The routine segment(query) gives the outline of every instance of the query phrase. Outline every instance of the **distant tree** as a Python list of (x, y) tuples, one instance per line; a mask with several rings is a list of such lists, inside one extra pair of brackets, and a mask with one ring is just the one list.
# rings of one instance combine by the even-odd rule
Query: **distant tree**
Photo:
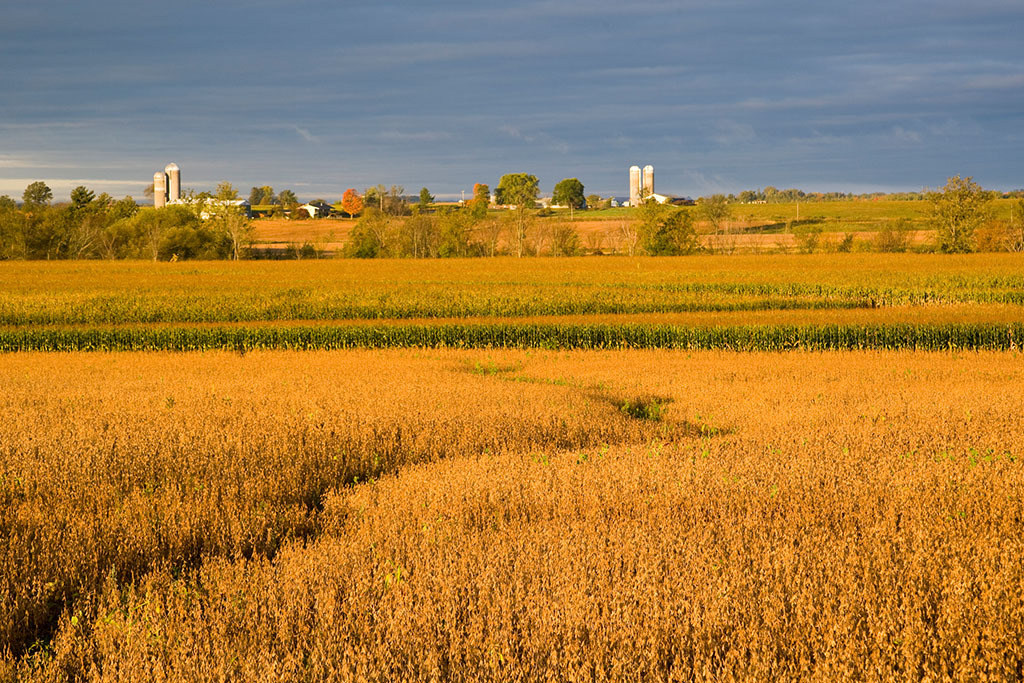
[(73, 208), (80, 209), (91, 203), (95, 198), (95, 193), (94, 193), (83, 186), (78, 186), (73, 189), (70, 196)]
[(27, 186), (23, 194), (23, 203), (33, 206), (41, 206), (46, 205), (52, 200), (53, 196), (52, 190), (42, 181), (35, 181)]
[(800, 248), (801, 253), (810, 254), (815, 252), (819, 245), (823, 229), (820, 224), (814, 224), (810, 225), (802, 224), (795, 227), (793, 231), (794, 236)]
[(601, 203), (601, 197), (597, 194), (590, 194), (586, 196), (586, 205), (588, 209), (597, 209)]
[(537, 198), (539, 191), (539, 181), (535, 175), (523, 173), (514, 173), (501, 176), (496, 192), (498, 204), (515, 205), (515, 219), (514, 239), (517, 257), (522, 257), (525, 245), (527, 222), (526, 210), (532, 208)]
[(210, 221), (213, 229), (225, 238), (230, 247), (229, 253), (232, 260), (239, 260), (242, 256), (243, 252), (251, 246), (254, 230), (252, 222), (241, 208), (233, 206), (219, 207), (216, 214)]
[(969, 177), (963, 179), (958, 175), (948, 179), (947, 183), (941, 191), (928, 193), (928, 198), (932, 205), (931, 212), (931, 220), (938, 233), (938, 245), (941, 251), (948, 253), (959, 253), (972, 251), (974, 233), (990, 216), (991, 193), (984, 190)]
[(214, 198), (221, 201), (232, 201), (238, 199), (238, 192), (230, 182), (222, 181), (217, 186), (214, 194)]
[(628, 256), (634, 256), (636, 252), (636, 248), (639, 241), (641, 232), (637, 224), (632, 221), (622, 220), (615, 232), (616, 240), (620, 245), (625, 247), (626, 252)]
[(471, 213), (474, 218), (478, 220), (486, 218), (490, 200), (490, 190), (488, 184), (476, 183), (473, 188), (473, 196), (471, 209)]
[(159, 259), (164, 236), (170, 231), (183, 226), (198, 224), (198, 219), (194, 213), (184, 206), (171, 205), (161, 209), (146, 207), (139, 210), (135, 216), (114, 224), (111, 228), (119, 233), (118, 237), (123, 243), (119, 246), (117, 255), (137, 257), (148, 257), (155, 261)]
[(585, 202), (584, 187), (582, 183), (576, 178), (567, 178), (558, 182), (554, 187), (552, 202), (558, 205), (567, 206), (573, 209), (581, 209)]
[(470, 233), (474, 217), (462, 211), (458, 211), (448, 207), (442, 207), (437, 214), (437, 230), (438, 236), (437, 255), (443, 257), (461, 257), (469, 255), (471, 249), (470, 238)]
[(359, 195), (354, 188), (348, 188), (343, 194), (341, 202), (341, 210), (345, 212), (350, 217), (354, 217), (363, 211), (363, 200)]
[(1011, 215), (1008, 225), (1010, 236), (1009, 245), (1010, 251), (1020, 252), (1024, 251), (1024, 199), (1018, 199), (1015, 205), (1011, 205)]
[(422, 212), (418, 212), (411, 217), (401, 222), (398, 228), (399, 255), (415, 258), (431, 257), (436, 255), (437, 251), (438, 234), (436, 222), (433, 216)]
[(253, 186), (251, 190), (249, 197), (249, 202), (251, 206), (256, 206), (262, 204), (263, 193), (262, 188)]
[(422, 213), (428, 210), (434, 201), (434, 196), (430, 194), (428, 188), (423, 187), (419, 194), (419, 201), (416, 208)]
[(693, 218), (688, 210), (662, 205), (651, 199), (649, 199), (639, 206), (637, 232), (644, 250), (651, 255), (678, 255), (694, 253), (697, 245), (696, 234), (693, 225)]
[(722, 225), (730, 216), (730, 210), (725, 196), (721, 194), (715, 194), (708, 197), (701, 198), (699, 204), (698, 209), (700, 217), (709, 224), (712, 233), (720, 233)]
[(390, 240), (390, 224), (386, 215), (376, 207), (368, 207), (364, 211), (362, 216), (350, 232), (344, 251), (346, 256), (356, 258), (372, 258), (388, 255), (388, 244)]
[(385, 213), (389, 215), (396, 216), (406, 215), (408, 211), (407, 203), (403, 195), (405, 191), (403, 186), (397, 185), (392, 185), (385, 195), (383, 204)]
[(475, 183), (473, 187), (473, 201), (481, 201), (486, 204), (490, 204), (490, 189), (488, 185), (484, 183)]
[(367, 189), (363, 195), (364, 205), (368, 206), (371, 205), (376, 204), (378, 209), (383, 213), (384, 211), (384, 203), (387, 193), (387, 189), (383, 184), (378, 184)]
[(911, 225), (909, 220), (904, 217), (895, 221), (891, 224), (886, 222), (876, 235), (874, 245), (876, 251), (884, 253), (891, 253), (904, 252), (908, 249)]
[(575, 228), (571, 224), (561, 223), (554, 226), (552, 233), (551, 252), (552, 256), (574, 256), (580, 253), (581, 249), (580, 238)]
[(5, 195), (0, 197), (0, 259), (9, 259), (24, 256), (24, 227), (25, 217), (17, 208), (16, 201)]
[(120, 200), (112, 203), (108, 210), (113, 220), (132, 217), (138, 213), (140, 207), (131, 196), (127, 196)]
[(295, 207), (299, 205), (299, 201), (293, 191), (287, 189), (281, 191), (278, 195), (278, 201), (284, 208), (290, 211)]

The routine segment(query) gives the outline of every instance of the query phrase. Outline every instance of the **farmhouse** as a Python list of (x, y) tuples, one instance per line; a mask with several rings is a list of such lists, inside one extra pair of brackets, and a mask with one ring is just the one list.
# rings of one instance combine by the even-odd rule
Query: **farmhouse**
[(332, 206), (329, 204), (321, 200), (315, 200), (296, 208), (298, 210), (302, 210), (307, 212), (311, 218), (316, 218), (329, 216), (332, 211)]

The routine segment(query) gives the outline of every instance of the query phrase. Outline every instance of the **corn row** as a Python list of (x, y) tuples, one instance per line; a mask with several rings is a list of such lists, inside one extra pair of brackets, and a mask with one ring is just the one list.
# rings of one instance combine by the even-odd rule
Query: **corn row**
[(620, 349), (625, 348), (756, 351), (882, 349), (949, 350), (1017, 350), (1024, 335), (1024, 323), (821, 325), (760, 325), (716, 327), (634, 324), (536, 324), (502, 323), (494, 324), (404, 324), (361, 326), (299, 326), (116, 328), (1, 330), (0, 351), (171, 351), (285, 349), (298, 350), (364, 348), (444, 347), (464, 348)]

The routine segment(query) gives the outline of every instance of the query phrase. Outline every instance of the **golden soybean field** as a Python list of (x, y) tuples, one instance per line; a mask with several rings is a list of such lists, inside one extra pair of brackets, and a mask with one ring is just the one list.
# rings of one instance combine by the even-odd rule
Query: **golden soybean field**
[[(450, 348), (456, 346), (287, 350), (252, 346), (202, 351), (21, 351), (0, 359), (0, 680), (369, 680), (1019, 680), (1024, 675), (1024, 358), (1017, 349), (758, 351), (680, 349)], [(391, 301), (443, 301), (441, 281), (475, 305), (484, 328), (508, 313), (493, 310), (495, 300), (516, 302), (515, 324), (543, 315), (556, 330), (590, 314), (551, 311), (570, 291), (558, 278), (641, 299), (632, 260), (612, 260), (605, 275), (575, 261), (543, 263), (504, 276), (531, 286), (502, 291), (498, 272), (397, 263), (344, 272), (336, 263), (281, 271), (200, 264), (198, 288), (169, 286), (149, 264), (3, 265), (0, 309), (10, 331), (121, 325), (103, 317), (101, 299), (162, 314), (158, 321), (139, 314), (132, 325), (221, 326), (232, 320), (218, 311), (259, 310), (288, 274), (307, 303), (343, 296), (366, 303), (397, 273)], [(1020, 324), (1020, 260), (844, 261), (829, 274), (826, 260), (745, 261), (639, 259), (640, 281), (675, 293), (702, 283), (718, 284), (721, 304), (736, 285), (828, 300), (833, 290), (876, 298), (873, 306), (820, 307), (821, 315), (884, 315), (901, 306), (910, 329), (942, 323)], [(687, 328), (706, 331), (733, 314), (745, 325), (812, 325), (817, 308), (652, 310), (592, 315), (684, 316)], [(235, 316), (237, 326), (256, 319), (286, 328), (294, 316)], [(202, 322), (177, 313), (176, 301), (200, 309), (212, 302)], [(902, 292), (898, 305), (876, 297)], [(326, 315), (318, 325), (347, 325)]]

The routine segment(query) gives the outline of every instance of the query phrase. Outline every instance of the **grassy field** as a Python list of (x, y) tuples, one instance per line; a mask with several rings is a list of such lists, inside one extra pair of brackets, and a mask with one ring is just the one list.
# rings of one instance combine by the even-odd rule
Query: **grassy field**
[(17, 354), (0, 356), (0, 444), (0, 679), (7, 680), (773, 680), (1015, 680), (1024, 666), (1023, 480), (1020, 409), (1024, 372), (1019, 353), (836, 352), (799, 354), (647, 351), (588, 352), (419, 350), (392, 351), (211, 353)]

